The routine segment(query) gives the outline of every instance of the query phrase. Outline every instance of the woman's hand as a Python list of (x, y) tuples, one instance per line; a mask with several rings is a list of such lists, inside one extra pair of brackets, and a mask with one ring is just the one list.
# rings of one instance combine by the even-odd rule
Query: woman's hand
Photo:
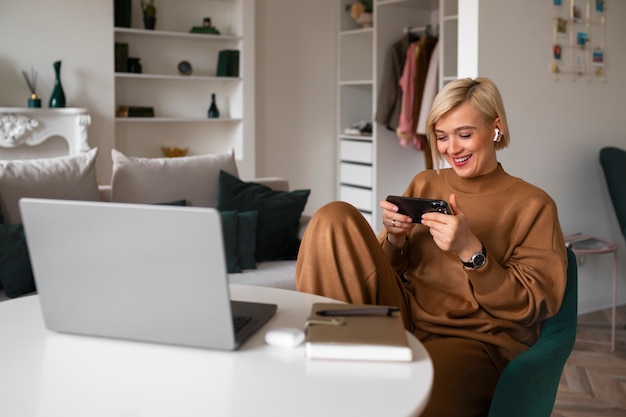
[(446, 251), (454, 252), (464, 261), (469, 261), (473, 254), (482, 248), (482, 244), (478, 238), (473, 234), (469, 227), (465, 214), (461, 208), (457, 203), (455, 194), (451, 194), (449, 200), (450, 206), (454, 214), (451, 215), (433, 212), (424, 214), (421, 220), (423, 225), (428, 227), (431, 235), (434, 241), (441, 250)]
[(410, 231), (415, 225), (410, 217), (402, 214), (398, 213), (398, 207), (389, 201), (381, 200), (379, 205), (382, 209), (381, 218), (382, 216), (382, 222), (388, 233), (388, 239), (393, 246), (399, 247), (403, 245)]

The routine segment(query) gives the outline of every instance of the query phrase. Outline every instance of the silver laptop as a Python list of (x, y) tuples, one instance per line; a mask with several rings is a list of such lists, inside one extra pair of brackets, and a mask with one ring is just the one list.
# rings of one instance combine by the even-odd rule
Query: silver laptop
[[(220, 214), (216, 209), (157, 205), (92, 202), (23, 198), (19, 203), (36, 284), (46, 327), (52, 331), (170, 344), (227, 350), (235, 350), (275, 313), (277, 306), (272, 304), (231, 301), (226, 270)], [(246, 322), (240, 331), (235, 332), (235, 323)]]

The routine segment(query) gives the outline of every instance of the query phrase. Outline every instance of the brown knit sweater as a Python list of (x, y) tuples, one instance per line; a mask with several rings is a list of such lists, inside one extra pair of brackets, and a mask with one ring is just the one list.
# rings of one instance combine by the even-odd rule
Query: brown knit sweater
[(408, 196), (449, 200), (450, 193), (456, 193), (459, 207), (464, 211), (472, 231), (483, 243), (487, 252), (487, 265), (477, 270), (465, 269), (456, 254), (443, 252), (434, 243), (426, 227), (419, 224), (414, 227), (403, 255), (389, 244), (382, 232), (380, 240), (396, 271), (408, 281), (408, 286), (414, 297), (411, 307), (415, 335), (421, 339), (429, 335), (459, 336), (479, 340), (496, 346), (503, 360), (509, 360), (537, 341), (540, 322), (555, 314), (560, 307), (565, 289), (567, 258), (555, 203), (544, 191), (508, 174), (499, 166), (489, 174), (469, 179), (459, 177), (452, 169), (429, 170), (418, 173), (403, 194)]

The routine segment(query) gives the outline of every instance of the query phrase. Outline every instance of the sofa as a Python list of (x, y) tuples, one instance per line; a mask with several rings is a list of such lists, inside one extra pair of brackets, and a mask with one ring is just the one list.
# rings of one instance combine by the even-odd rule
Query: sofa
[(111, 184), (99, 186), (95, 173), (95, 161), (98, 150), (94, 148), (80, 155), (41, 159), (10, 161), (0, 161), (0, 287), (0, 301), (35, 292), (20, 213), (17, 204), (21, 197), (47, 198), (143, 204), (169, 204), (217, 208), (222, 216), (222, 227), (229, 281), (234, 284), (255, 285), (295, 290), (295, 261), (300, 241), (309, 219), (303, 212), (310, 190), (289, 190), (289, 183), (285, 178), (270, 177), (244, 181), (239, 178), (233, 151), (213, 154), (172, 158), (143, 158), (129, 157), (114, 149), (112, 153), (113, 166)]

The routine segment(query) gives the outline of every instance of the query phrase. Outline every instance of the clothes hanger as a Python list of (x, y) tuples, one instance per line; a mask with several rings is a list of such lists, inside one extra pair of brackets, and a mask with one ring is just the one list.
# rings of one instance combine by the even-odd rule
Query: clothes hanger
[(410, 43), (415, 42), (420, 40), (420, 36), (416, 33), (414, 32), (418, 29), (413, 27), (409, 26), (404, 29), (404, 31), (407, 35), (407, 39)]

